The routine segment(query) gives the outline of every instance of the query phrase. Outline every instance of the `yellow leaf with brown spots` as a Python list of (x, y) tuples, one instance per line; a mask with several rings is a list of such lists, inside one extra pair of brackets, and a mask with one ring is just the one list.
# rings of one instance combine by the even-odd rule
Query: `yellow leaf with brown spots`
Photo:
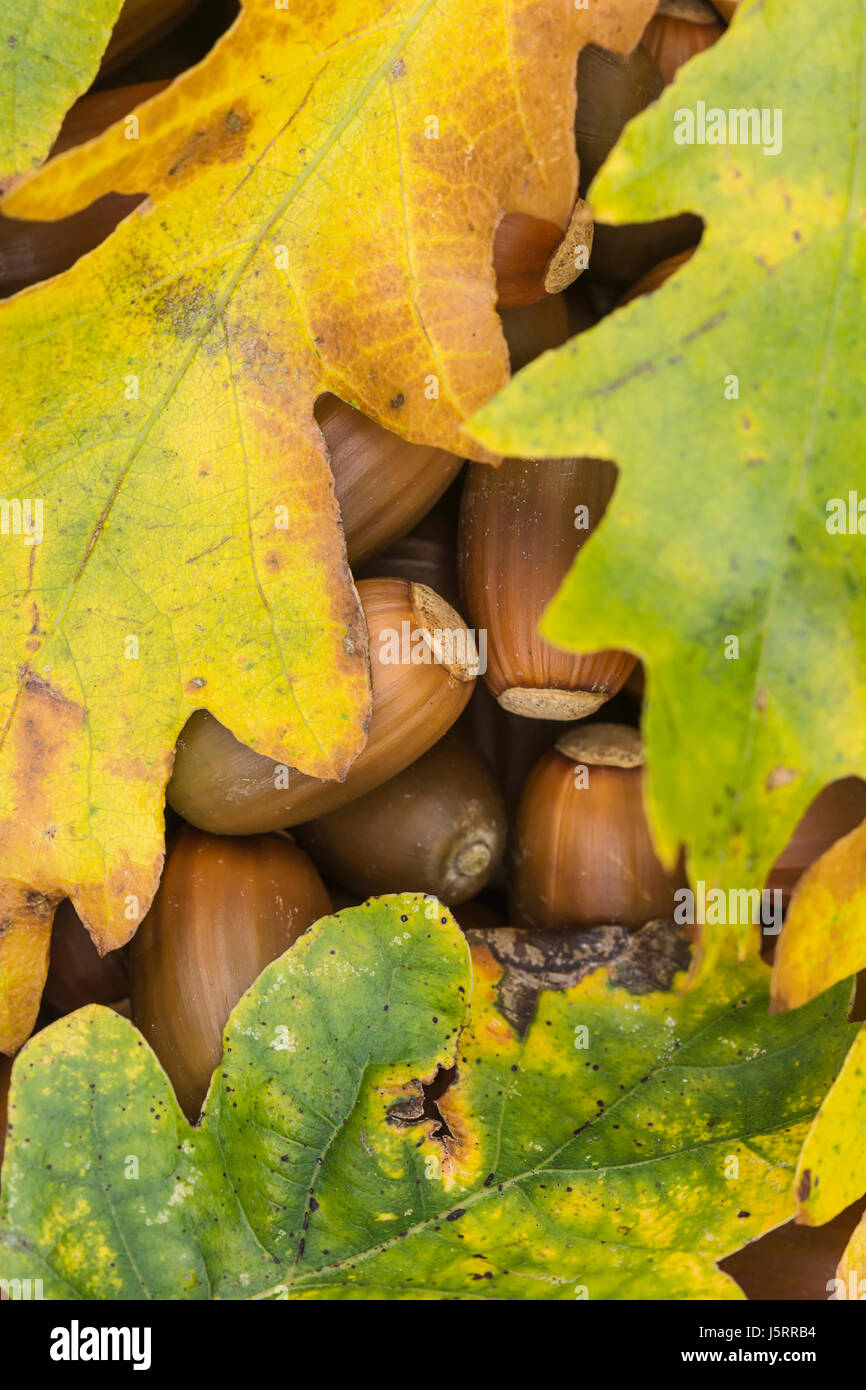
[(794, 1013), (767, 1017), (767, 970), (755, 953), (741, 963), (727, 950), (710, 980), (686, 994), (681, 987), (689, 952), (672, 923), (653, 923), (633, 937), (620, 928), (544, 934), (494, 929), (463, 934), (436, 898), (407, 893), (379, 898), (320, 921), (263, 972), (231, 1014), (200, 1124), (188, 1125), (154, 1056), (134, 1028), (107, 1009), (88, 1007), (39, 1032), (15, 1061), (10, 1096), (11, 1131), (0, 1191), (0, 1253), (6, 1277), (43, 1277), (45, 1297), (557, 1300), (738, 1298), (741, 1290), (717, 1262), (794, 1214), (793, 1170), (802, 1140), (850, 1041), (846, 985)]
[(794, 891), (774, 959), (771, 1001), (775, 1010), (797, 1008), (834, 984), (866, 967), (866, 827), (865, 823), (833, 844), (807, 871)]
[[(496, 224), (506, 210), (538, 215), (565, 227), (575, 195), (574, 76), (577, 48), (591, 39), (623, 50), (636, 43), (653, 0), (618, 0), (582, 11), (569, 0), (345, 0), (275, 7), (272, 0), (247, 0), (239, 19), (205, 60), (118, 125), (55, 160), (16, 188), (3, 210), (14, 217), (59, 219), (111, 191), (148, 196), (102, 245), (63, 275), (0, 305), (4, 533), (0, 539), (3, 605), (0, 621), (0, 913), (7, 982), (23, 972), (15, 941), (43, 920), (42, 905), (69, 896), (102, 950), (126, 942), (149, 905), (161, 869), (163, 792), (177, 735), (192, 711), (202, 707), (263, 754), (317, 777), (342, 778), (364, 743), (368, 690), (362, 617), (349, 575), (326, 451), (312, 412), (317, 396), (330, 391), (408, 439), (463, 452), (461, 423), (505, 382), (508, 357), (495, 306), (492, 242)], [(0, 990), (0, 1049), (15, 1049), (30, 1025), (4, 1008)], [(38, 892), (39, 910), (22, 905), (21, 884)]]
[(798, 1221), (808, 1225), (820, 1225), (831, 1220), (866, 1191), (866, 1026), (858, 1033), (839, 1073), (822, 1104), (804, 1145), (797, 1168)]

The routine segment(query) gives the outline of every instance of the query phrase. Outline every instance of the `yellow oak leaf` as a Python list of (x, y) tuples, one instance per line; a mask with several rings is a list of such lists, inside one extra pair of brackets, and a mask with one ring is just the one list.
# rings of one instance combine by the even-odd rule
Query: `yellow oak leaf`
[(205, 61), (104, 134), (54, 160), (15, 189), (3, 211), (32, 219), (65, 217), (110, 191), (148, 196), (104, 243), (63, 275), (0, 305), (0, 384), (4, 405), (0, 450), (11, 531), (0, 546), (4, 602), (0, 625), (0, 1050), (18, 1047), (30, 1025), (1, 1002), (11, 989), (23, 1000), (20, 932), (43, 932), (58, 899), (68, 895), (103, 951), (127, 941), (150, 902), (161, 869), (163, 793), (178, 732), (194, 709), (205, 708), (259, 752), (318, 777), (342, 777), (363, 744), (369, 705), (364, 628), (345, 554), (326, 451), (312, 411), (318, 395), (331, 391), (405, 438), (463, 452), (462, 423), (507, 379), (507, 351), (496, 310), (491, 243), (505, 211), (541, 216), (565, 228), (578, 186), (573, 133), (576, 52), (590, 40), (624, 51), (634, 45), (653, 8), (653, 0), (614, 0), (582, 10), (565, 0), (340, 0), (329, 5), (248, 0), (238, 19)]
[(834, 984), (866, 967), (866, 827), (864, 823), (832, 845), (806, 872), (794, 891), (774, 959), (771, 996), (774, 1011), (800, 1007)]

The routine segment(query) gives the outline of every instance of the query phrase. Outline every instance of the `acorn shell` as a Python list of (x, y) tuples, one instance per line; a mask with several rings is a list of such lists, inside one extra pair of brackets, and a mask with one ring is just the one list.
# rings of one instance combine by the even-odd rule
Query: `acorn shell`
[(707, 4), (705, 11), (698, 11), (710, 17), (704, 22), (658, 14), (652, 18), (641, 39), (640, 47), (647, 51), (657, 66), (666, 84), (672, 82), (679, 68), (697, 54), (711, 47), (725, 33), (725, 27)]
[(682, 862), (671, 873), (664, 869), (655, 854), (643, 806), (643, 754), (639, 732), (624, 725), (586, 724), (570, 730), (539, 760), (526, 783), (517, 813), (514, 835), (512, 886), (512, 924), (536, 928), (583, 927), (618, 924), (634, 930), (651, 920), (673, 916), (676, 889), (687, 886)]
[(221, 1056), (221, 1035), (232, 1008), (267, 964), (287, 950), (312, 923), (331, 912), (330, 900), (316, 868), (306, 854), (286, 836), (214, 837), (187, 826), (179, 835), (168, 856), (158, 892), (131, 945), (131, 996), (133, 1020), (147, 1039), (168, 1074), (183, 1110), (192, 1118), (198, 1113), (213, 1071)]
[(628, 122), (661, 94), (665, 82), (649, 53), (639, 47), (627, 56), (612, 53), (594, 44), (583, 47), (578, 59), (575, 131), (580, 170), (580, 193), (584, 194)]
[(617, 650), (584, 655), (555, 647), (538, 634), (538, 624), (573, 563), (580, 546), (601, 519), (615, 486), (616, 468), (606, 461), (578, 459), (540, 460), (507, 459), (497, 467), (473, 463), (469, 468), (461, 507), (459, 557), (463, 609), (476, 630), (486, 630), (487, 668), (483, 680), (505, 710), (534, 718), (573, 720), (593, 712), (623, 685), (637, 658)]
[(544, 352), (564, 344), (570, 335), (569, 308), (562, 293), (548, 296), (530, 305), (500, 310), (500, 316), (508, 347), (512, 375)]
[(187, 822), (219, 834), (249, 834), (286, 827), (322, 815), (378, 786), (418, 758), (452, 726), (469, 700), (477, 671), (477, 654), (462, 619), (430, 589), (399, 578), (360, 580), (358, 591), (368, 625), (373, 706), (367, 742), (343, 782), (317, 780), (270, 760), (241, 742), (204, 710), (193, 715), (180, 735), (167, 796), (172, 806)]
[(315, 407), (316, 418), (325, 439), (344, 527), (348, 561), (353, 569), (414, 527), (444, 493), (464, 463), (461, 457), (440, 449), (407, 442), (330, 394), (321, 397)]
[(432, 894), (448, 904), (463, 903), (478, 894), (490, 880), (504, 852), (507, 824), (503, 798), (489, 765), (473, 747), (452, 730), (416, 762), (379, 787), (334, 812), (297, 828), (296, 835), (325, 875), (348, 890), (363, 895), (410, 891)]
[(127, 996), (129, 991), (127, 953), (126, 947), (101, 957), (87, 930), (76, 914), (70, 901), (64, 900), (57, 908), (53, 922), (50, 946), (49, 968), (43, 995), (44, 1001), (62, 1015), (89, 1004), (111, 1005)]

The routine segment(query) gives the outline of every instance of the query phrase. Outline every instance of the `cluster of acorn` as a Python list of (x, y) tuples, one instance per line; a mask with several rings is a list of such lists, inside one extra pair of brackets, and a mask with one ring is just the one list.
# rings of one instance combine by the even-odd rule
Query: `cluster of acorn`
[[(47, 1018), (96, 1001), (128, 1012), (155, 1049), (187, 1114), (196, 1117), (220, 1054), (222, 1029), (234, 1004), (262, 969), (324, 914), (377, 893), (423, 890), (451, 905), (460, 924), (544, 929), (621, 923), (632, 928), (672, 913), (675, 890), (685, 883), (683, 864), (667, 869), (656, 857), (644, 813), (639, 719), (643, 680), (634, 657), (616, 650), (581, 656), (555, 648), (538, 635), (538, 620), (612, 496), (617, 470), (593, 459), (507, 460), (497, 469), (402, 440), (331, 396), (317, 406), (317, 419), (328, 447), (351, 565), (368, 625), (373, 706), (367, 744), (342, 783), (319, 781), (279, 766), (240, 743), (206, 711), (193, 715), (179, 739), (168, 795), (168, 847), (161, 887), (130, 948), (100, 958), (68, 902), (56, 914), (45, 1000)], [(597, 228), (587, 274), (558, 295), (545, 292), (545, 271), (563, 236), (562, 228), (521, 215), (503, 217), (493, 243), (499, 306), (514, 371), (636, 295), (651, 292), (691, 254), (702, 230), (696, 218), (685, 216), (644, 227)], [(638, 49), (624, 60), (592, 47), (581, 53), (576, 131), (583, 193), (628, 120), (655, 98), (682, 62), (718, 39), (734, 7), (695, 0), (663, 0)], [(807, 814), (768, 881), (787, 895), (809, 862), (866, 816), (866, 786), (851, 778), (826, 790)], [(75, 258), (106, 231), (78, 218), (73, 247), (50, 241), (52, 227), (15, 267), (6, 291), (59, 270), (57, 256)], [(123, 110), (127, 89), (87, 97), (74, 113), (64, 143), (86, 137)], [(408, 622), (411, 633), (426, 633), (438, 660), (419, 664), (381, 661), (382, 639)], [(485, 633), (487, 666), (480, 678), (472, 632)], [(442, 630), (466, 635), (447, 652), (435, 647)], [(19, 232), (0, 223), (0, 245), (8, 245)], [(0, 1061), (0, 1112), (8, 1070)]]

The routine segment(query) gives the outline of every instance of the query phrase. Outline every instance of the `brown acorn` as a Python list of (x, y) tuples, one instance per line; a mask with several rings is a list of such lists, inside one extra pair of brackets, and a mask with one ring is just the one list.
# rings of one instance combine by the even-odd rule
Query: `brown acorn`
[(454, 723), (470, 698), (478, 666), (477, 651), (462, 619), (433, 590), (400, 578), (360, 580), (358, 591), (368, 624), (373, 707), (367, 743), (342, 782), (313, 779), (260, 755), (239, 741), (212, 716), (201, 710), (191, 717), (178, 740), (174, 769), (166, 794), (172, 807), (190, 823), (219, 834), (249, 834), (291, 826), (333, 810), (388, 780), (431, 747)]
[(165, 37), (196, 7), (197, 0), (125, 0), (116, 22), (102, 61), (101, 73), (109, 72), (121, 67)]
[(408, 534), (395, 540), (382, 552), (355, 572), (355, 579), (395, 577), (426, 585), (453, 607), (459, 606), (456, 549), (456, 541), (460, 499), (460, 489), (453, 486)]
[(129, 991), (127, 953), (123, 948), (101, 957), (69, 900), (64, 900), (57, 908), (52, 926), (49, 967), (43, 996), (46, 1003), (62, 1015), (91, 1003), (111, 1005), (126, 997)]
[(169, 852), (158, 892), (131, 945), (131, 995), (133, 1020), (153, 1048), (173, 1084), (180, 1105), (191, 1119), (197, 1115), (221, 1050), (221, 1034), (233, 1006), (268, 963), (286, 951), (311, 924), (331, 912), (330, 900), (316, 868), (305, 853), (286, 836), (214, 837), (185, 826)]
[(694, 252), (694, 248), (685, 250), (662, 261), (643, 274), (619, 299), (617, 307), (621, 307), (633, 300), (653, 292), (659, 288), (683, 265), (690, 260)]
[(345, 533), (348, 559), (353, 569), (414, 527), (443, 494), (464, 463), (460, 457), (439, 449), (407, 442), (332, 395), (324, 395), (316, 404), (315, 416), (326, 441)]
[(447, 904), (463, 903), (480, 892), (491, 878), (504, 852), (507, 824), (502, 794), (486, 760), (453, 730), (401, 773), (364, 796), (320, 818), (297, 827), (296, 836), (326, 876), (359, 896), (408, 891), (433, 894)]
[(545, 608), (557, 591), (584, 540), (600, 521), (615, 486), (616, 470), (610, 462), (578, 458), (540, 461), (509, 459), (497, 467), (470, 464), (461, 507), (459, 561), (464, 608), (476, 630), (486, 631), (487, 656), (486, 684), (504, 708), (516, 714), (543, 719), (573, 720), (590, 714), (622, 687), (637, 658), (620, 651), (605, 651), (589, 655), (569, 653), (545, 641), (536, 630)]
[(591, 43), (581, 50), (578, 62), (575, 132), (580, 168), (580, 191), (583, 196), (627, 123), (659, 96), (665, 86), (662, 76), (649, 53), (639, 47), (627, 56), (615, 54)]
[(725, 21), (729, 24), (733, 18), (738, 8), (739, 0), (713, 0), (714, 7), (720, 14)]
[(514, 925), (537, 928), (578, 927), (617, 924), (636, 929), (654, 918), (671, 917), (675, 907), (674, 892), (686, 884), (682, 863), (669, 873), (655, 855), (643, 806), (643, 752), (639, 733), (630, 727), (598, 723), (578, 726), (567, 731), (552, 749), (539, 760), (528, 779), (519, 805), (514, 834), (512, 901)]
[(569, 308), (562, 293), (548, 296), (532, 304), (508, 309), (500, 309), (500, 316), (509, 351), (511, 371), (515, 373), (544, 352), (562, 345), (570, 336)]
[(847, 777), (827, 785), (812, 802), (798, 824), (788, 844), (775, 862), (768, 876), (765, 887), (770, 890), (779, 889), (782, 893), (782, 901), (786, 906), (798, 881), (807, 868), (839, 839), (853, 831), (866, 817), (866, 782), (856, 777)]
[(562, 732), (562, 722), (533, 718), (526, 718), (504, 710), (481, 680), (476, 686), (471, 699), (457, 727), (495, 770), (502, 789), (509, 818), (515, 813), (526, 778), (540, 756), (551, 747)]
[(679, 68), (692, 57), (712, 46), (726, 31), (708, 0), (661, 0), (657, 13), (650, 21), (640, 41), (640, 47), (647, 50), (659, 69), (666, 84), (672, 82)]
[(518, 212), (505, 214), (498, 224), (494, 235), (493, 258), (497, 284), (497, 305), (500, 310), (529, 305), (546, 296), (545, 275), (551, 258), (563, 240), (564, 231), (554, 223)]

